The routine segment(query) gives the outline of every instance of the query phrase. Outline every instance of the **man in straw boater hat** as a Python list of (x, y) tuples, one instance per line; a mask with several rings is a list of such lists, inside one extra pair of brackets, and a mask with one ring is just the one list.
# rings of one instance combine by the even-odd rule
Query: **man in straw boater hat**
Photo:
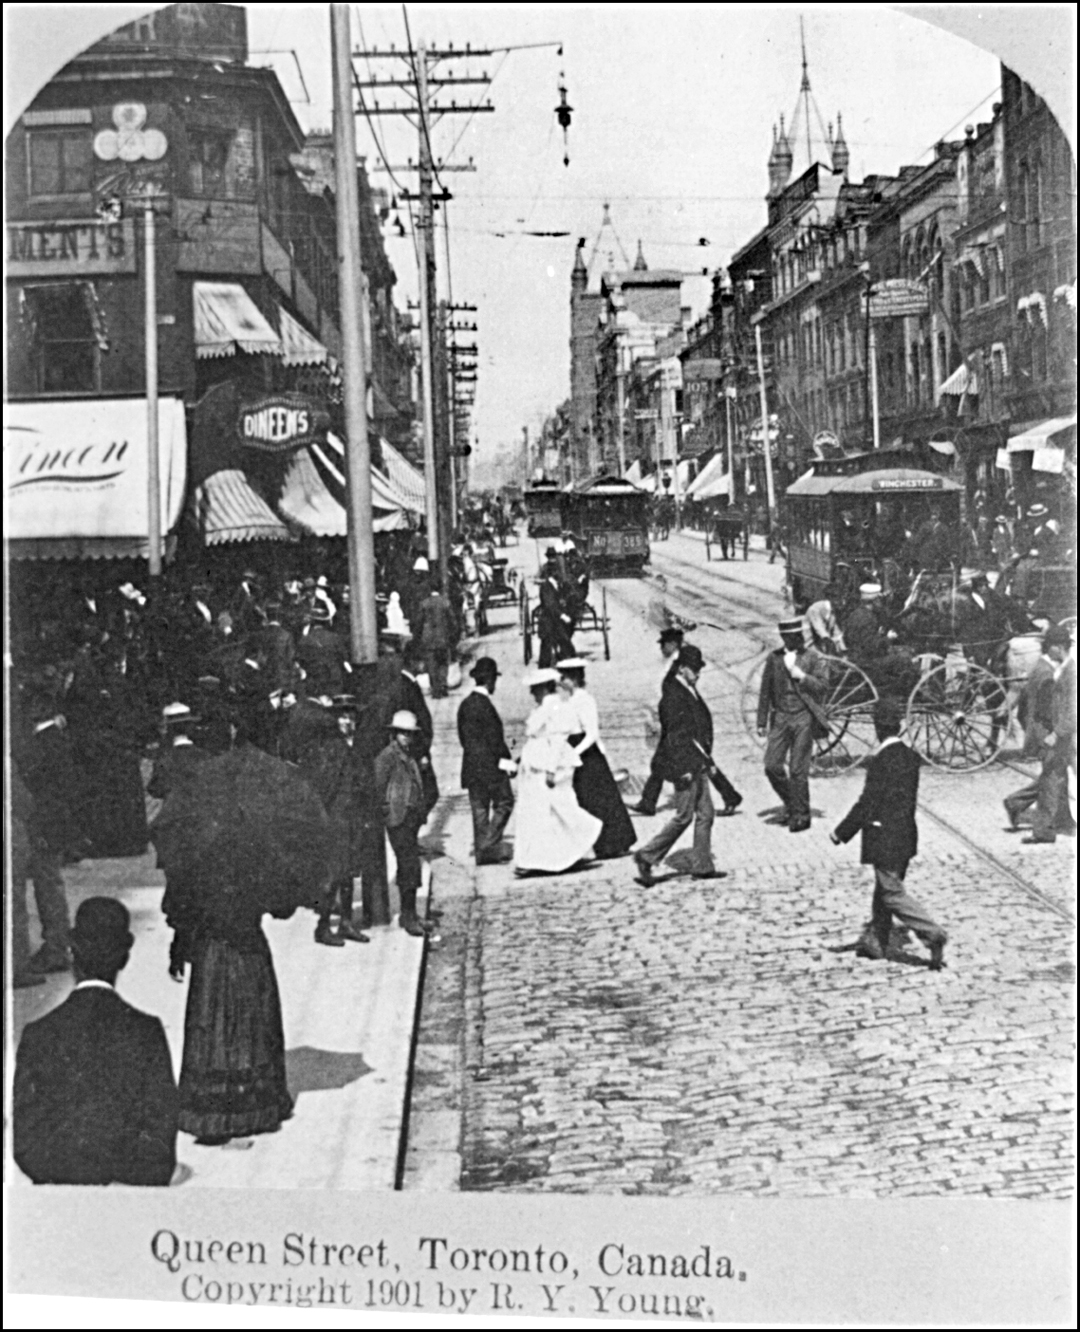
[(418, 834), (427, 814), (420, 770), (410, 752), (418, 727), (417, 717), (412, 713), (402, 709), (394, 714), (389, 725), (390, 741), (375, 759), (375, 787), (386, 833), (397, 862), (396, 880), (400, 899), (400, 926), (410, 935), (423, 936), (433, 932), (433, 928), (419, 919), (416, 908), (417, 896), (422, 881)]
[(785, 807), (780, 821), (794, 833), (809, 829), (811, 822), (809, 774), (815, 732), (820, 732), (825, 722), (818, 703), (826, 691), (826, 661), (815, 649), (805, 646), (803, 619), (791, 618), (780, 622), (778, 628), (784, 646), (773, 651), (766, 660), (759, 698), (757, 720), (758, 735), (768, 736), (765, 757), (765, 774)]
[(176, 1163), (178, 1093), (162, 1022), (130, 1006), (114, 991), (117, 976), (127, 963), (134, 942), (127, 908), (113, 898), (93, 897), (80, 904), (70, 938), (76, 986), (61, 1005), (24, 1029), (17, 1052), (13, 1095), (13, 1144), (16, 1163), (36, 1184), (169, 1185)]
[(512, 855), (501, 847), (501, 839), (513, 809), (514, 797), (509, 775), (516, 770), (506, 743), (502, 721), (492, 699), (500, 672), (494, 658), (480, 657), (470, 672), (475, 683), (473, 691), (462, 701), (457, 714), (458, 737), (462, 746), (461, 786), (468, 792), (472, 814), (474, 841), (474, 856), (477, 864), (506, 863)]
[(676, 793), (676, 813), (658, 835), (634, 853), (639, 882), (648, 888), (654, 881), (653, 868), (663, 860), (686, 829), (694, 823), (692, 875), (695, 879), (724, 878), (724, 872), (716, 870), (711, 849), (711, 832), (715, 815), (710, 788), (710, 776), (713, 727), (710, 711), (697, 690), (697, 683), (705, 664), (700, 650), (695, 645), (685, 645), (677, 655), (675, 680), (661, 702), (661, 718), (665, 736), (658, 765), (661, 776), (674, 784)]
[(873, 716), (879, 747), (868, 763), (863, 794), (830, 836), (834, 844), (846, 843), (861, 832), (861, 862), (874, 867), (875, 881), (871, 918), (855, 948), (856, 955), (877, 961), (886, 957), (893, 919), (916, 934), (930, 948), (930, 969), (940, 971), (947, 934), (907, 891), (904, 882), (910, 860), (916, 855), (918, 843), (916, 812), (921, 758), (899, 739), (904, 706), (895, 699), (886, 697), (875, 701)]

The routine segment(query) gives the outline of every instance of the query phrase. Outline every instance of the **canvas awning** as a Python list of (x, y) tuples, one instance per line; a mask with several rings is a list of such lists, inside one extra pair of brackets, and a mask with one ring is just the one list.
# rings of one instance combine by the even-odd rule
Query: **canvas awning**
[[(371, 471), (373, 508), (389, 511), (398, 510), (420, 514), (426, 512), (423, 495), (418, 499), (406, 493), (387, 476), (372, 465)], [(345, 445), (332, 431), (327, 437), (327, 446), (312, 445), (312, 453), (332, 492), (344, 502), (345, 484)]]
[[(343, 537), (347, 535), (347, 516), (344, 506), (325, 483), (311, 451), (302, 447), (294, 455), (285, 479), (279, 508), (284, 515), (310, 534), (321, 537)], [(379, 504), (374, 504), (372, 529), (377, 532), (403, 529), (409, 526), (407, 515), (399, 508), (388, 509)], [(376, 468), (372, 468), (373, 492), (382, 479)]]
[(938, 390), (938, 396), (949, 395), (958, 397), (968, 393), (974, 394), (978, 392), (977, 379), (976, 375), (970, 371), (966, 363), (961, 363), (946, 379), (940, 386)]
[(233, 355), (239, 350), (254, 354), (282, 355), (282, 341), (242, 286), (238, 283), (197, 281), (193, 285), (193, 296), (196, 357), (211, 358)]
[[(4, 442), (4, 465), (7, 512), (5, 532), (14, 557), (43, 558), (95, 557), (100, 558), (146, 557), (148, 550), (147, 404), (144, 398), (12, 402), (7, 405)], [(164, 535), (174, 529), (182, 510), (187, 466), (187, 452), (184, 407), (180, 398), (159, 398), (158, 427), (161, 526)]]
[(730, 477), (726, 472), (714, 477), (693, 495), (694, 500), (703, 501), (730, 495)]
[(1053, 447), (1060, 447), (1063, 441), (1057, 438), (1070, 429), (1075, 429), (1077, 417), (1073, 415), (1068, 417), (1050, 419), (1032, 426), (1023, 432), (1009, 439), (1006, 447), (1009, 453), (1033, 451)]
[(706, 464), (685, 490), (685, 499), (698, 499), (707, 497), (701, 492), (724, 474), (724, 458), (722, 454), (717, 454)]
[(285, 366), (297, 366), (328, 363), (332, 359), (326, 347), (283, 308), (280, 308), (280, 335), (282, 346), (282, 361)]
[(385, 471), (389, 479), (402, 496), (409, 500), (414, 512), (425, 513), (426, 501), (426, 484), (424, 475), (419, 471), (397, 450), (385, 439), (380, 440)]
[(238, 469), (226, 469), (210, 475), (195, 491), (195, 510), (198, 523), (208, 546), (255, 540), (287, 541), (292, 539), (288, 529), (252, 487), (244, 473)]

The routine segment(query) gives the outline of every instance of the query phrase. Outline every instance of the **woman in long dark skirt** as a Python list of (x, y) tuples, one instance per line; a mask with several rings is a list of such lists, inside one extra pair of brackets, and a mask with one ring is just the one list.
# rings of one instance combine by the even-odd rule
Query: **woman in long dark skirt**
[(262, 911), (242, 893), (222, 891), (211, 908), (185, 884), (169, 881), (162, 901), (166, 919), (175, 932), (170, 958), (170, 975), (182, 979), (185, 963), (191, 963), (181, 1071), (179, 1127), (204, 1145), (219, 1145), (238, 1137), (273, 1131), (292, 1114), (293, 1104), (286, 1083), (285, 1051), (280, 999), (270, 949), (261, 925)]
[(595, 846), (595, 855), (602, 860), (626, 855), (638, 838), (602, 748), (599, 732), (598, 709), (595, 700), (584, 687), (586, 662), (579, 657), (557, 663), (560, 679), (560, 710), (563, 729), (581, 761), (572, 781), (580, 807), (601, 820), (603, 827)]

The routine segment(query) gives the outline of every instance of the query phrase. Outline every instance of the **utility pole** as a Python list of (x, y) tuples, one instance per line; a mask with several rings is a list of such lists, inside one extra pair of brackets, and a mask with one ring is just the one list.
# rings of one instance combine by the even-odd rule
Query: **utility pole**
[(148, 571), (151, 578), (160, 577), (162, 570), (162, 550), (159, 433), (157, 311), (156, 284), (156, 245), (154, 203), (152, 195), (148, 194), (144, 206), (145, 314), (145, 364), (148, 441)]
[(360, 239), (355, 130), (353, 115), (349, 6), (335, 3), (330, 7), (334, 106), (334, 149), (339, 268), (339, 295), (341, 315), (346, 432), (346, 490), (350, 599), (350, 649), (354, 663), (373, 666), (378, 658), (374, 552), (372, 522), (371, 467), (366, 398), (367, 386), (363, 301), (365, 289), (359, 249)]
[(771, 540), (775, 522), (775, 496), (771, 454), (771, 442), (769, 436), (769, 425), (761, 326), (761, 317), (754, 318), (756, 356), (759, 385), (760, 410), (765, 468), (768, 515), (768, 529)]

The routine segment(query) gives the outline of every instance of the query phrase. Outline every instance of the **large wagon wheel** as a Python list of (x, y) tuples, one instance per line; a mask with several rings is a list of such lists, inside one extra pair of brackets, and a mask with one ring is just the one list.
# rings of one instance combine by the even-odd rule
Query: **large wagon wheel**
[[(812, 770), (816, 776), (827, 776), (847, 771), (872, 754), (877, 744), (872, 715), (878, 691), (867, 674), (852, 663), (842, 658), (827, 657), (828, 681), (826, 693), (818, 702), (829, 733), (813, 741)], [(757, 737), (756, 724), (757, 705), (766, 656), (758, 664), (744, 683), (741, 700), (741, 710), (746, 730), (764, 746), (764, 738)]]
[(933, 767), (952, 772), (971, 772), (986, 766), (995, 758), (1008, 731), (1009, 709), (1007, 690), (1003, 682), (988, 670), (969, 661), (952, 659), (939, 664), (921, 678), (908, 699), (907, 714), (907, 735), (912, 746)]
[(523, 659), (525, 665), (529, 665), (532, 658), (531, 618), (527, 588), (524, 579), (520, 585), (519, 602), (519, 614), (520, 626), (523, 642)]
[(609, 637), (609, 621), (606, 586), (601, 591), (602, 598), (601, 615), (601, 625), (604, 648), (605, 661), (610, 661), (611, 657)]

